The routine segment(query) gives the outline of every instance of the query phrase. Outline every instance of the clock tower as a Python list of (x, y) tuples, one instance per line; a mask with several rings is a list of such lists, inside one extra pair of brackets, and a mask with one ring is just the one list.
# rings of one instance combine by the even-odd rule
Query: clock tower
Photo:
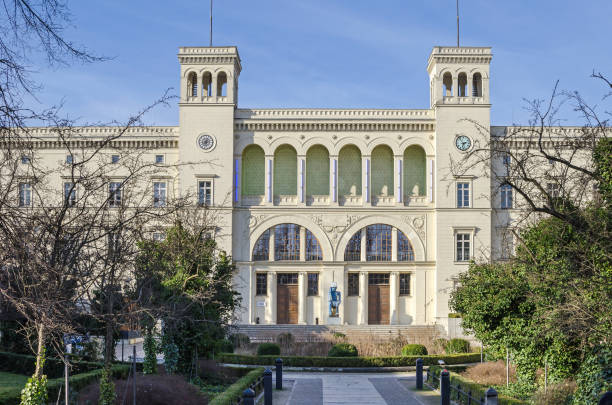
[(456, 253), (459, 245), (469, 248), (470, 257), (479, 257), (486, 254), (491, 245), (491, 184), (488, 167), (472, 167), (466, 174), (453, 172), (453, 162), (458, 162), (472, 149), (488, 145), (490, 122), (489, 71), (492, 55), (490, 47), (434, 47), (429, 57), (427, 67), (430, 83), (430, 105), (436, 117), (435, 140), (436, 158), (434, 167), (436, 240), (436, 292), (434, 306), (437, 320), (445, 325), (448, 312), (448, 293), (453, 287), (458, 274), (467, 270), (468, 262), (459, 260)]
[(179, 171), (180, 175), (175, 189), (183, 196), (188, 196), (196, 203), (209, 208), (214, 215), (215, 226), (210, 228), (207, 232), (214, 233), (221, 248), (231, 255), (233, 168), (233, 155), (234, 113), (237, 105), (238, 89), (238, 80), (241, 69), (241, 61), (236, 47), (180, 47), (178, 55), (180, 66), (180, 99), (179, 106), (180, 114), (179, 161), (182, 166)]

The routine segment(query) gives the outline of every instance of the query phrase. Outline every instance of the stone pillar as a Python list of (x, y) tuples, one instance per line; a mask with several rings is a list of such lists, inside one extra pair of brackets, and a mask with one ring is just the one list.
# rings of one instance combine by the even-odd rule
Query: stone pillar
[(334, 156), (330, 155), (330, 202), (334, 205), (338, 205), (338, 156)]
[(298, 324), (302, 324), (302, 325), (306, 324), (306, 313), (307, 309), (306, 306), (307, 272), (299, 272), (298, 277)]
[(275, 248), (275, 247), (274, 226), (268, 231), (270, 232), (269, 239), (269, 244), (268, 261), (272, 262), (273, 261), (275, 260), (275, 252), (274, 254)]
[(217, 93), (217, 74), (211, 74), (211, 95), (213, 98), (215, 101), (218, 94)]
[(298, 174), (297, 179), (298, 203), (301, 205), (305, 205), (306, 201), (306, 191), (305, 178), (306, 174), (305, 169), (305, 162), (306, 164), (305, 156), (299, 155), (297, 158), (297, 166), (298, 164), (297, 172)]
[(418, 325), (423, 325), (426, 321), (426, 302), (427, 298), (426, 283), (426, 271), (418, 269), (414, 274), (414, 289), (413, 293), (414, 301), (413, 315), (414, 323)]
[(370, 157), (371, 156), (367, 155), (362, 157), (362, 194), (363, 202), (367, 205), (371, 205), (371, 192), (370, 188), (371, 180), (370, 181), (371, 173), (371, 162)]
[(392, 254), (391, 259), (392, 263), (397, 261), (398, 254), (397, 256), (398, 248), (398, 232), (397, 228), (393, 227), (392, 230), (392, 250), (391, 254)]
[(429, 202), (434, 202), (434, 196), (435, 178), (434, 180), (435, 172), (435, 167), (434, 156), (426, 156), (426, 163), (427, 167), (426, 168), (427, 172), (426, 181), (426, 189), (427, 187), (426, 193)]
[(241, 205), (241, 155), (235, 155), (234, 160), (234, 205)]
[(358, 325), (366, 325), (368, 321), (367, 319), (368, 309), (368, 302), (367, 298), (368, 290), (368, 273), (363, 271), (359, 273), (359, 290), (358, 313)]
[(276, 324), (277, 316), (277, 277), (276, 273), (272, 272), (268, 272), (268, 287), (267, 304), (265, 312), (265, 324)]
[(301, 261), (305, 261), (306, 259), (306, 228), (302, 226), (300, 226), (300, 230), (299, 236), (300, 234), (299, 259)]
[(390, 277), (390, 306), (389, 304), (390, 312), (390, 324), (395, 325), (399, 323), (398, 309), (399, 283), (399, 272), (391, 272)]
[(253, 268), (253, 266), (248, 266), (249, 276), (249, 294), (250, 298), (249, 307), (249, 320), (251, 324), (255, 324), (256, 312), (257, 311), (256, 304), (256, 273)]
[(268, 205), (273, 204), (273, 179), (274, 175), (273, 171), (274, 161), (274, 155), (267, 155), (265, 158), (265, 203)]
[(395, 188), (394, 190), (396, 203), (403, 203), (403, 156), (399, 156), (394, 156), (394, 165), (395, 169), (394, 180)]

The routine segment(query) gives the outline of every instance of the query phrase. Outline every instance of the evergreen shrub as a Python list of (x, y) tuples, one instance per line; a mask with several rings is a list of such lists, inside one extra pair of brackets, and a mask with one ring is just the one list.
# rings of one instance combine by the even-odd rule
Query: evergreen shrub
[(356, 346), (352, 344), (348, 343), (339, 343), (332, 346), (328, 353), (328, 357), (358, 357), (358, 352)]
[(420, 344), (407, 344), (402, 347), (402, 356), (417, 356), (426, 355), (429, 353), (428, 352), (425, 346)]
[(280, 347), (278, 344), (274, 343), (262, 343), (258, 345), (257, 350), (257, 355), (280, 355)]

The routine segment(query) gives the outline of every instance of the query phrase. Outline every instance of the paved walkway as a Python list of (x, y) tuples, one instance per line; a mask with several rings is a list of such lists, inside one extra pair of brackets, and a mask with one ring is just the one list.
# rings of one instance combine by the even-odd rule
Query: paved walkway
[(358, 404), (384, 405), (388, 404), (429, 405), (439, 404), (440, 398), (435, 392), (427, 391), (416, 392), (414, 389), (415, 383), (414, 373), (342, 373), (286, 372), (283, 379), (284, 383), (283, 391), (274, 391), (274, 405), (315, 405)]

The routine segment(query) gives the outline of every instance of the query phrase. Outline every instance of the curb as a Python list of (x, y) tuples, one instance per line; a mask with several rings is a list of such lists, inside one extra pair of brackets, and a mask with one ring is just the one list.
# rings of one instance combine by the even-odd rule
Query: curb
[[(283, 366), (283, 371), (304, 372), (332, 372), (355, 373), (382, 373), (403, 372), (416, 371), (416, 366), (394, 367), (303, 367)], [(220, 366), (232, 368), (258, 368), (265, 367), (274, 368), (276, 365), (247, 365), (228, 363), (219, 363)], [(451, 368), (458, 365), (460, 367), (473, 365), (479, 363), (468, 363), (464, 364), (449, 365), (446, 367)], [(425, 371), (429, 366), (424, 366)]]

